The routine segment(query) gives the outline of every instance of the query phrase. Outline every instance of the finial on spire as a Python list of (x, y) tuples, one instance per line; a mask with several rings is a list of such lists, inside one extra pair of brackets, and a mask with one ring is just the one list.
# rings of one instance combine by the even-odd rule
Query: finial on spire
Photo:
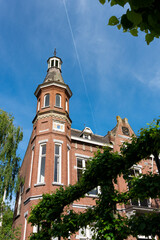
[(56, 56), (56, 47), (54, 50), (54, 56)]

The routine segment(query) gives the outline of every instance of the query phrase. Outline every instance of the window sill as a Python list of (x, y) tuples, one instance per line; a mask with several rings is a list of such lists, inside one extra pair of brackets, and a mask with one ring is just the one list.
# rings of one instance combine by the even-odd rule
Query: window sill
[(63, 186), (64, 184), (63, 183), (53, 182), (52, 181), (52, 185), (57, 186)]
[(46, 106), (41, 107), (41, 109), (50, 108), (50, 105)]
[(90, 194), (85, 194), (85, 197), (95, 198), (99, 198), (99, 196), (98, 195)]
[(38, 183), (33, 185), (35, 186), (33, 187), (44, 186), (45, 186), (45, 183)]
[(18, 214), (17, 216), (16, 214), (15, 220), (20, 217), (20, 214)]
[(58, 108), (63, 109), (63, 107), (54, 105), (55, 108)]
[(29, 186), (26, 190), (26, 193), (29, 192), (30, 188)]

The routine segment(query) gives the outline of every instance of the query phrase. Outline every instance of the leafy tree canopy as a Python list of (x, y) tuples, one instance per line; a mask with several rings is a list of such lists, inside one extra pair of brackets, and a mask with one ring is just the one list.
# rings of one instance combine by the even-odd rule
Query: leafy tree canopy
[[(159, 0), (108, 0), (111, 6), (118, 5), (122, 7), (126, 6), (127, 10), (126, 13), (119, 17), (113, 16), (109, 19), (109, 25), (114, 26), (116, 25), (118, 29), (124, 28), (123, 29), (124, 32), (129, 32), (134, 36), (138, 36), (138, 32), (139, 30), (146, 33), (145, 38), (145, 39), (148, 45), (155, 37), (159, 39), (160, 33), (160, 5)], [(99, 0), (101, 4), (105, 4), (107, 0)]]
[(2, 226), (0, 228), (0, 240), (18, 240), (20, 236), (20, 230), (19, 228), (13, 229), (12, 228), (13, 216), (13, 212), (10, 207), (10, 206), (6, 204), (7, 205), (3, 205), (3, 219)]
[(12, 196), (12, 193), (15, 187), (16, 181), (15, 181), (19, 170), (20, 164), (20, 159), (17, 155), (17, 150), (19, 142), (22, 140), (23, 136), (21, 129), (18, 127), (16, 128), (13, 123), (14, 118), (9, 114), (6, 112), (2, 110), (0, 110), (0, 200), (6, 201), (5, 200), (5, 198), (10, 197), (11, 200)]
[[(56, 193), (43, 195), (43, 199), (34, 207), (29, 218), (29, 222), (33, 225), (38, 225), (38, 232), (33, 234), (30, 239), (33, 240), (49, 239), (52, 237), (62, 236), (63, 238), (67, 238), (72, 234), (76, 233), (81, 228), (86, 227), (89, 225), (93, 231), (93, 238), (97, 239), (118, 240), (126, 239), (130, 235), (135, 237), (138, 235), (153, 236), (157, 235), (160, 236), (160, 213), (155, 211), (151, 212), (150, 214), (140, 215), (136, 214), (131, 216), (130, 218), (120, 213), (117, 209), (117, 205), (122, 204), (127, 204), (130, 199), (138, 199), (143, 200), (150, 197), (153, 198), (160, 198), (160, 175), (149, 173), (139, 177), (129, 178), (130, 168), (135, 164), (153, 154), (158, 168), (160, 167), (158, 155), (160, 152), (160, 130), (159, 119), (147, 127), (141, 130), (136, 138), (134, 135), (131, 142), (122, 146), (120, 153), (117, 153), (108, 148), (104, 148), (103, 152), (99, 151), (87, 165), (87, 168), (84, 172), (80, 181), (73, 185), (57, 189)], [(98, 185), (101, 189), (101, 193), (96, 201), (96, 205), (91, 208), (86, 209), (86, 211), (78, 213), (71, 209), (71, 205), (74, 201), (86, 196), (85, 195)], [(123, 192), (119, 192), (116, 187), (117, 177), (123, 175), (124, 179), (130, 184), (130, 189)]]
[(20, 127), (15, 127), (13, 123), (14, 118), (9, 114), (6, 112), (2, 110), (0, 110), (0, 240), (19, 239), (18, 231), (17, 227), (16, 229), (12, 229), (13, 216), (13, 212), (8, 204), (7, 204), (6, 200), (8, 197), (11, 201), (13, 192), (17, 186), (18, 178), (17, 178), (19, 170), (20, 164), (20, 159), (17, 155), (17, 150), (19, 142), (22, 140), (23, 136)]

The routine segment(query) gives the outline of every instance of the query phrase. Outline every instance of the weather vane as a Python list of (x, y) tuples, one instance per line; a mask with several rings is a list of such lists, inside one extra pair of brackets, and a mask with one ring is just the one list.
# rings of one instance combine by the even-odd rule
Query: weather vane
[(54, 56), (56, 56), (56, 47), (54, 50)]

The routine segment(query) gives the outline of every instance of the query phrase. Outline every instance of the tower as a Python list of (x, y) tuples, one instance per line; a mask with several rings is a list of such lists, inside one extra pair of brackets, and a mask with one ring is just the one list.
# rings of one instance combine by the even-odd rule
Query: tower
[(14, 221), (14, 226), (18, 226), (21, 225), (21, 240), (26, 240), (32, 231), (36, 231), (31, 226), (27, 224), (27, 218), (31, 208), (31, 206), (37, 204), (43, 193), (51, 193), (55, 191), (57, 187), (64, 185), (68, 185), (70, 180), (69, 177), (70, 167), (69, 162), (71, 143), (71, 120), (69, 116), (69, 100), (72, 95), (72, 93), (68, 85), (64, 81), (61, 74), (61, 70), (62, 60), (56, 56), (56, 49), (54, 52), (54, 56), (49, 58), (47, 62), (48, 66), (47, 74), (43, 83), (38, 86), (35, 92), (35, 95), (37, 99), (37, 105), (36, 114), (33, 120), (33, 130), (21, 168), (20, 173), (21, 178), (24, 179), (24, 187), (22, 183), (16, 202)]

